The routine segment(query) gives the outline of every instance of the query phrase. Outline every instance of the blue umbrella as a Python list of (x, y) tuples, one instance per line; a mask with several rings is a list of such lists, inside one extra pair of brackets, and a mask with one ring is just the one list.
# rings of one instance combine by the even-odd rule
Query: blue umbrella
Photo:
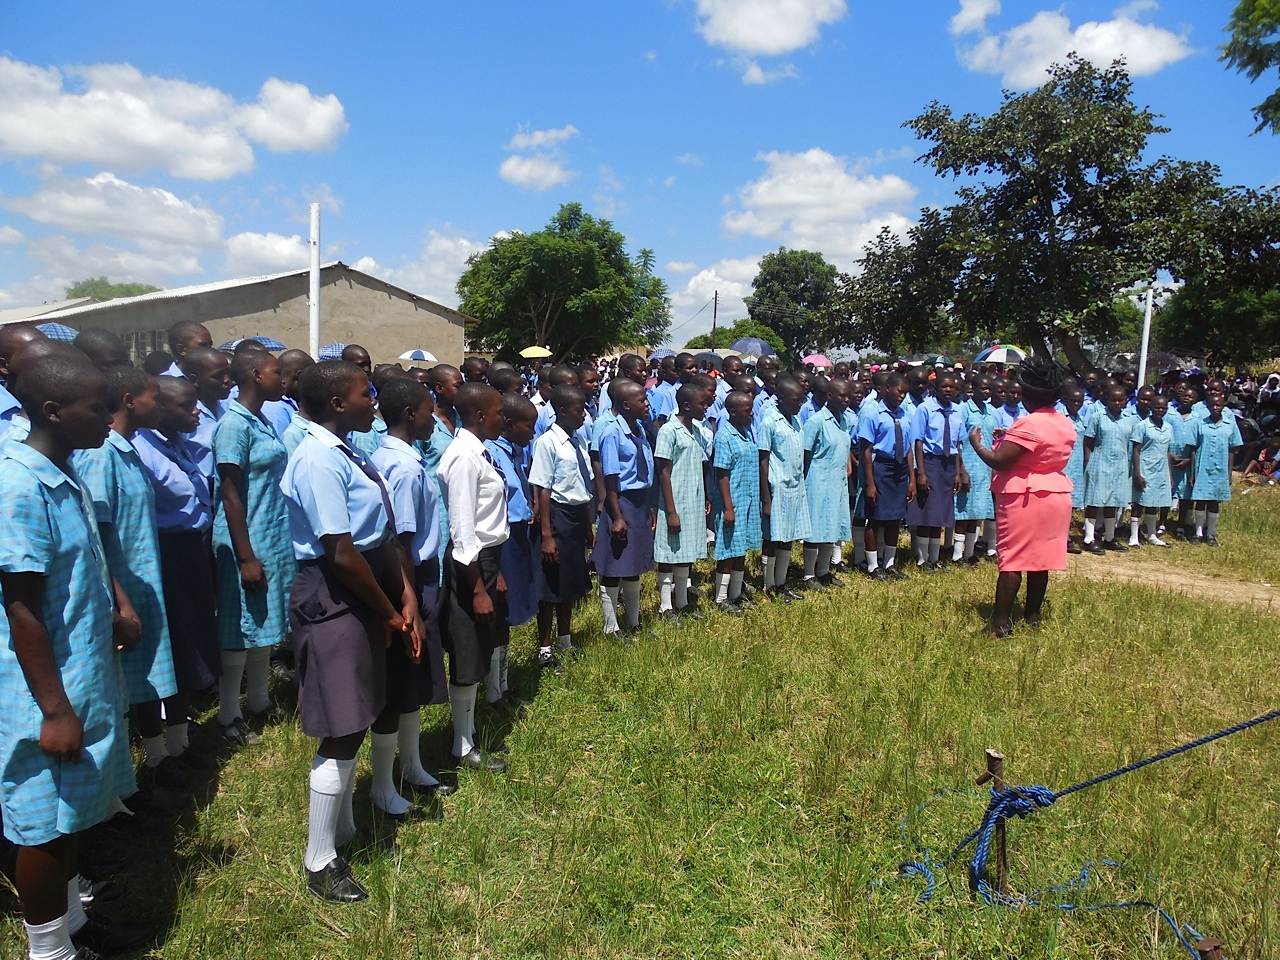
[(68, 326), (54, 322), (49, 322), (40, 324), (36, 327), (51, 340), (69, 343), (73, 343), (78, 334), (78, 331)]
[(676, 351), (669, 348), (659, 348), (650, 354), (650, 360), (660, 360), (667, 357), (676, 355)]
[(348, 344), (344, 343), (332, 343), (321, 346), (317, 358), (319, 360), (336, 360), (341, 359), (341, 354)]
[(246, 340), (253, 340), (258, 342), (269, 351), (281, 351), (286, 349), (286, 345), (279, 341), (273, 338), (262, 336), (254, 336), (254, 337), (238, 339), (226, 342), (218, 347), (218, 351), (228, 352), (233, 351), (238, 345)]
[(756, 356), (771, 356), (776, 355), (775, 351), (764, 339), (753, 337), (739, 338), (730, 345), (730, 349), (743, 354), (748, 354)]

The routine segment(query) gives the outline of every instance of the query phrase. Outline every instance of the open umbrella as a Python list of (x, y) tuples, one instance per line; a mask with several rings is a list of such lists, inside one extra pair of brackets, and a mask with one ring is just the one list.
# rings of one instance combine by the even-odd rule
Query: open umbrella
[(650, 360), (660, 360), (666, 357), (676, 355), (676, 351), (669, 348), (659, 348), (652, 352), (649, 357)]
[(731, 344), (730, 348), (744, 354), (752, 354), (758, 356), (771, 356), (776, 355), (775, 351), (764, 339), (753, 337), (739, 338)]
[(975, 357), (975, 362), (1014, 364), (1022, 363), (1027, 354), (1020, 348), (1012, 345), (1000, 344), (994, 344), (984, 350)]
[(537, 345), (532, 345), (521, 350), (519, 355), (525, 359), (549, 358), (553, 355), (551, 351), (545, 347)]
[(341, 359), (341, 354), (348, 344), (344, 343), (331, 343), (322, 346), (319, 351), (317, 360), (336, 360)]
[(438, 362), (436, 357), (428, 351), (419, 348), (415, 348), (399, 355), (398, 359), (409, 361), (421, 361)]
[(719, 370), (722, 368), (722, 358), (715, 353), (708, 351), (704, 351), (694, 355), (696, 360), (700, 367), (705, 361), (712, 369)]
[(802, 362), (806, 364), (811, 364), (816, 367), (834, 367), (834, 363), (824, 355), (814, 353), (803, 358)]
[(236, 339), (222, 344), (217, 349), (223, 352), (229, 352), (234, 351), (237, 346), (246, 340), (252, 340), (259, 343), (270, 352), (286, 350), (286, 345), (279, 341), (273, 338), (262, 336), (254, 336), (252, 337)]
[(36, 327), (51, 340), (69, 343), (73, 343), (78, 334), (78, 331), (68, 326), (54, 322), (49, 322), (40, 324)]
[(925, 361), (927, 365), (936, 366), (941, 366), (950, 367), (953, 362), (945, 356), (940, 354), (929, 354)]

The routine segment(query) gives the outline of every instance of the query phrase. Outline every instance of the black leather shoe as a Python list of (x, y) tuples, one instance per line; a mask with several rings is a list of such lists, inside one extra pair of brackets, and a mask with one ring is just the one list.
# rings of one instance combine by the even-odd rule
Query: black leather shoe
[(90, 919), (81, 929), (71, 935), (72, 944), (79, 948), (85, 948), (99, 955), (108, 956), (133, 951), (153, 940), (155, 933), (153, 929), (144, 925), (118, 922), (109, 924), (97, 919)]
[(901, 570), (895, 565), (890, 565), (890, 566), (882, 568), (894, 581), (904, 581), (909, 579), (906, 573)]
[(367, 893), (355, 880), (346, 861), (339, 857), (319, 871), (307, 871), (308, 877), (307, 885), (310, 893), (323, 901), (339, 903), (352, 903), (364, 900), (368, 897)]
[(1106, 554), (1106, 550), (1101, 543), (1095, 540), (1093, 543), (1083, 543), (1083, 550), (1093, 555), (1102, 556)]
[(110, 880), (94, 880), (82, 875), (78, 875), (78, 886), (79, 898), (83, 907), (92, 904), (100, 904), (113, 901), (120, 897), (120, 890)]
[(704, 620), (704, 615), (700, 613), (694, 603), (692, 601), (679, 611), (680, 617), (695, 621), (700, 621)]
[(500, 758), (482, 753), (479, 748), (473, 747), (471, 751), (462, 757), (455, 758), (459, 767), (479, 771), (485, 771), (497, 774), (505, 773), (507, 769), (507, 763)]
[(1102, 542), (1104, 550), (1115, 552), (1128, 552), (1129, 547), (1115, 539)]
[(785, 590), (774, 587), (775, 588), (768, 588), (765, 592), (767, 598), (775, 602), (779, 602), (784, 604), (788, 604), (792, 602), (790, 592)]
[(1074, 540), (1068, 540), (1067, 549), (1068, 554), (1076, 554), (1074, 555), (1082, 554), (1082, 549)]
[(779, 589), (779, 593), (793, 601), (799, 601), (804, 599), (803, 594), (797, 592), (789, 586), (784, 586)]
[(716, 602), (716, 606), (721, 612), (733, 617), (739, 617), (743, 616), (743, 611), (737, 606), (727, 600)]
[(824, 577), (820, 577), (818, 581), (828, 588), (841, 588), (845, 586), (845, 582), (833, 573), (829, 573)]
[(86, 947), (79, 947), (74, 955), (73, 960), (102, 960), (102, 955)]
[(181, 791), (190, 788), (190, 779), (184, 767), (176, 757), (166, 757), (155, 767), (149, 768), (153, 784), (165, 789)]

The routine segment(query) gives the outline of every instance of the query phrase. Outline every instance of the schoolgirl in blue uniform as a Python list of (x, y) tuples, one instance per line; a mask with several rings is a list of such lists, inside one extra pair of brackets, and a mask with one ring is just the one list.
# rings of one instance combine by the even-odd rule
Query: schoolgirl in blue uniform
[(803, 477), (803, 433), (797, 415), (804, 398), (804, 390), (794, 376), (782, 375), (775, 380), (776, 407), (768, 411), (756, 432), (756, 441), (759, 452), (763, 548), (762, 559), (765, 590), (773, 598), (786, 603), (803, 598), (786, 584), (793, 541), (807, 539), (811, 534), (806, 488)]
[[(983, 557), (975, 557), (975, 548), (981, 524), (995, 521), (995, 510), (991, 487), (991, 470), (974, 452), (972, 446), (967, 443), (960, 447), (961, 458), (969, 478), (968, 486), (955, 495), (955, 529), (952, 562), (974, 563)], [(980, 429), (984, 446), (990, 448), (994, 441), (994, 432), (998, 422), (991, 404), (989, 383), (985, 377), (978, 376), (971, 379), (972, 396), (960, 404), (964, 419), (966, 437), (975, 428)]]
[(831, 572), (831, 560), (835, 545), (848, 539), (851, 534), (847, 491), (851, 469), (851, 440), (844, 416), (849, 404), (848, 384), (840, 380), (830, 381), (820, 388), (821, 379), (815, 379), (815, 394), (822, 402), (803, 426), (804, 472), (811, 530), (803, 551), (803, 572), (802, 587), (808, 589), (842, 586), (843, 582)]
[[(1175, 428), (1167, 417), (1168, 401), (1164, 396), (1152, 396), (1145, 400), (1150, 416), (1137, 422), (1131, 435), (1132, 455), (1131, 467), (1136, 498), (1135, 514), (1142, 513), (1145, 524), (1147, 543), (1154, 546), (1169, 546), (1157, 534), (1157, 525), (1161, 509), (1168, 509), (1172, 504), (1171, 463), (1171, 450), (1175, 442)], [(1143, 394), (1139, 391), (1140, 403)]]
[(935, 384), (936, 396), (929, 397), (916, 409), (912, 426), (915, 450), (916, 496), (908, 503), (907, 522), (918, 530), (921, 554), (916, 557), (918, 567), (935, 571), (943, 568), (940, 558), (943, 531), (955, 525), (955, 495), (970, 484), (963, 462), (957, 453), (965, 438), (964, 416), (954, 401), (958, 394), (958, 385), (954, 375), (944, 371), (938, 375)]
[(712, 490), (711, 515), (716, 535), (715, 552), (717, 575), (716, 603), (720, 610), (741, 617), (744, 608), (753, 605), (747, 595), (744, 581), (746, 553), (761, 549), (760, 455), (750, 429), (753, 399), (749, 393), (734, 389), (725, 399), (724, 406), (728, 420), (716, 432), (713, 451), (713, 464), (716, 480)]
[(880, 400), (860, 417), (859, 428), (860, 465), (863, 478), (863, 508), (867, 518), (867, 573), (877, 580), (906, 578), (895, 562), (899, 528), (906, 516), (908, 505), (915, 497), (915, 448), (912, 424), (901, 408), (907, 392), (907, 380), (895, 372), (886, 377), (879, 392)]
[(1236, 419), (1225, 416), (1225, 397), (1221, 392), (1209, 393), (1206, 403), (1208, 413), (1204, 419), (1195, 421), (1192, 450), (1193, 495), (1195, 502), (1195, 517), (1196, 529), (1193, 541), (1217, 547), (1216, 531), (1221, 503), (1231, 499), (1230, 469), (1233, 452), (1244, 443)]
[[(1115, 540), (1117, 513), (1129, 500), (1131, 489), (1129, 472), (1130, 442), (1134, 419), (1123, 414), (1128, 397), (1123, 386), (1114, 385), (1106, 389), (1102, 409), (1096, 409), (1086, 432), (1086, 506), (1083, 547), (1088, 552), (1100, 555), (1107, 550), (1126, 551), (1127, 547)], [(1095, 525), (1099, 511), (1103, 517), (1104, 539), (1101, 545), (1095, 541)]]
[[(1063, 472), (1072, 483), (1072, 503), (1073, 511), (1083, 509), (1085, 505), (1085, 458), (1086, 454), (1084, 438), (1088, 425), (1088, 414), (1082, 410), (1085, 397), (1083, 389), (1073, 380), (1069, 380), (1063, 390), (1062, 399), (1068, 419), (1076, 430), (1076, 442), (1072, 449), (1071, 455)], [(1068, 553), (1077, 554), (1082, 552), (1081, 546), (1069, 537), (1067, 545)]]
[(386, 642), (404, 642), (411, 660), (420, 657), (424, 633), (413, 576), (403, 568), (389, 513), (389, 497), (376, 470), (345, 443), (345, 436), (370, 429), (374, 410), (367, 377), (354, 363), (340, 361), (321, 361), (303, 372), (301, 379), (302, 404), (310, 420), (308, 433), (290, 458), (280, 485), (288, 504), (288, 530), (298, 567), (290, 592), (289, 615), (295, 639), (302, 733), (320, 740), (311, 770), (307, 849), (304, 860), (310, 893), (326, 901), (353, 902), (367, 897), (336, 850), (356, 833), (351, 804), (357, 753), (367, 731), (386, 705)]

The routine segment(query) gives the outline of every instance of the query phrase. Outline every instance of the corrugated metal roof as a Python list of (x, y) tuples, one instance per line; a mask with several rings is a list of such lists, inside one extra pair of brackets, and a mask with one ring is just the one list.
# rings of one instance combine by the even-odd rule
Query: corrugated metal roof
[(94, 298), (87, 297), (56, 301), (52, 301), (36, 305), (17, 307), (0, 310), (0, 325), (28, 320), (77, 306), (95, 302)]

